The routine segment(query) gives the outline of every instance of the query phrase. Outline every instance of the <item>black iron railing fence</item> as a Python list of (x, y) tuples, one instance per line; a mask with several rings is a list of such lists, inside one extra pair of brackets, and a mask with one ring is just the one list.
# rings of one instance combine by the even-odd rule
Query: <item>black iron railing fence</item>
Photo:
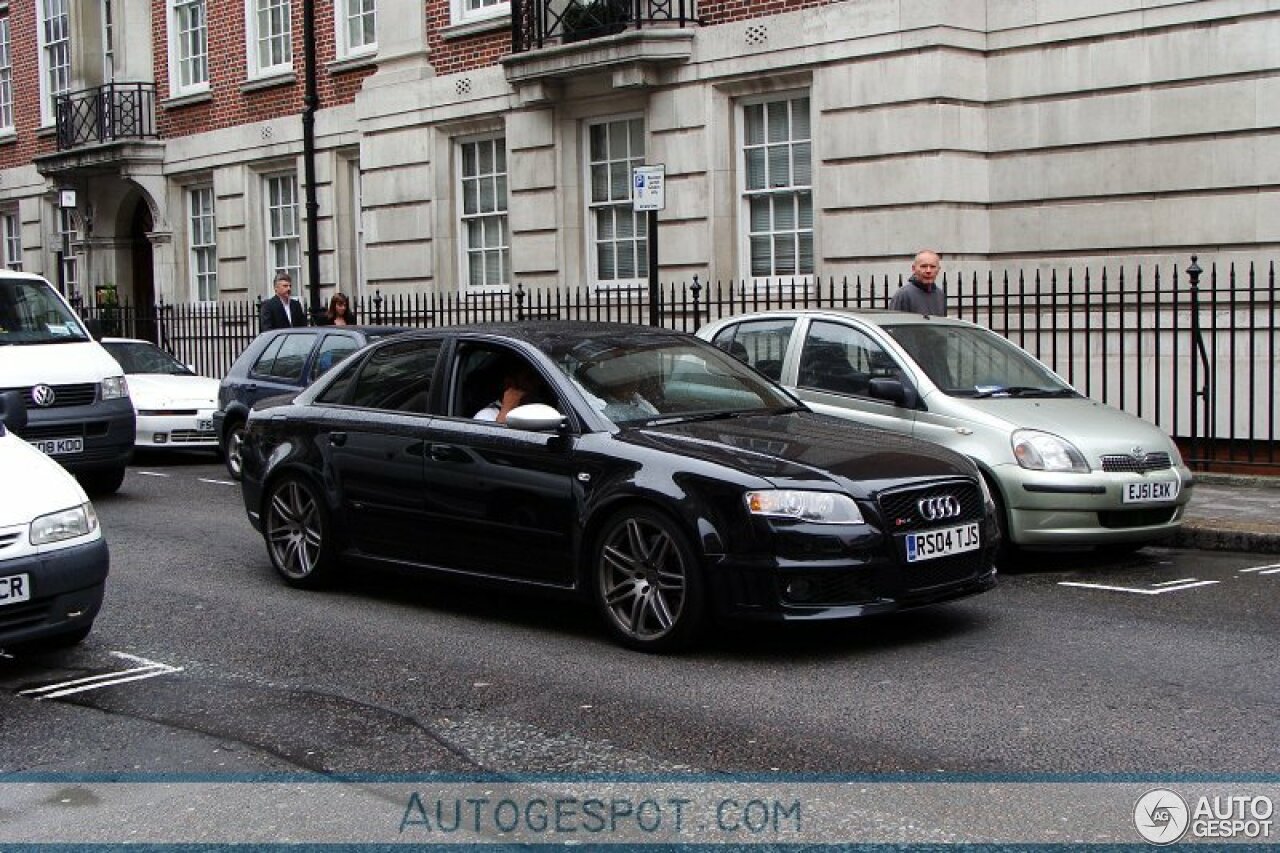
[(660, 27), (686, 27), (697, 23), (695, 0), (512, 0), (512, 53), (520, 53), (549, 46), (593, 39), (633, 29)]
[(111, 83), (104, 85), (57, 96), (55, 102), (57, 146), (59, 150), (67, 150), (83, 145), (129, 139), (156, 138), (155, 83)]
[[(1276, 395), (1276, 366), (1280, 359), (1276, 327), (1276, 264), (1200, 268), (1194, 257), (1187, 267), (949, 273), (943, 277), (950, 313), (998, 331), (1051, 367), (1085, 395), (1150, 420), (1180, 439), (1190, 464), (1203, 470), (1280, 470), (1280, 402)], [(354, 304), (359, 322), (384, 325), (436, 326), (545, 318), (651, 323), (691, 332), (715, 318), (772, 308), (884, 308), (903, 280), (900, 276), (856, 276), (762, 288), (738, 281), (669, 283), (661, 286), (658, 306), (651, 305), (647, 290), (586, 287), (526, 290), (521, 284), (506, 292), (478, 294), (447, 293), (382, 294), (379, 290)], [(128, 306), (81, 309), (99, 321), (105, 333), (152, 339), (206, 375), (220, 376), (258, 331), (258, 301), (242, 301), (203, 305), (159, 305), (140, 311)]]

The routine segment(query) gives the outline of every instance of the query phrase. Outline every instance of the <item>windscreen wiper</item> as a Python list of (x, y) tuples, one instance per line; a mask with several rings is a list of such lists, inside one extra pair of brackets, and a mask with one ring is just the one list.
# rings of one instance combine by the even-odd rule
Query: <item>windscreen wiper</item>
[(1076, 392), (1071, 389), (1055, 389), (1032, 386), (1009, 386), (1003, 387), (975, 389), (974, 398), (983, 399), (997, 396), (1020, 397), (1052, 397), (1075, 396)]

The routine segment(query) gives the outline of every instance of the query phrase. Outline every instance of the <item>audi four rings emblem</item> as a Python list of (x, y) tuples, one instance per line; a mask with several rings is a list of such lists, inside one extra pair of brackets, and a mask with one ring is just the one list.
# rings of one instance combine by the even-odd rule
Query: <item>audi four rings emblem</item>
[(917, 506), (922, 516), (927, 520), (933, 521), (960, 516), (962, 510), (959, 502), (953, 495), (942, 495), (944, 496), (931, 497), (919, 500)]
[(43, 383), (32, 388), (32, 400), (37, 406), (46, 407), (53, 405), (56, 398), (56, 394), (53, 388)]

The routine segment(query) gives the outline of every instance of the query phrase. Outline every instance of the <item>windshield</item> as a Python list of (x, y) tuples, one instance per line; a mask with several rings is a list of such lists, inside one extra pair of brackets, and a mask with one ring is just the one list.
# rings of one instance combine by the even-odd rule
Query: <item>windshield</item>
[(60, 343), (89, 340), (83, 328), (72, 313), (49, 286), (39, 281), (15, 280), (0, 280), (0, 345)]
[(549, 354), (563, 373), (580, 388), (590, 404), (619, 426), (675, 422), (791, 410), (797, 405), (794, 399), (740, 362), (712, 346), (680, 336), (662, 337), (634, 337), (624, 345), (598, 340), (569, 340), (555, 346)]
[(933, 323), (919, 323), (886, 326), (885, 330), (902, 346), (938, 388), (948, 395), (962, 397), (998, 397), (1075, 396), (1076, 392), (1054, 375), (1047, 367), (1001, 336), (984, 328)]
[(126, 374), (151, 374), (192, 375), (192, 371), (168, 353), (153, 344), (142, 342), (116, 342), (104, 341), (102, 345), (121, 366)]

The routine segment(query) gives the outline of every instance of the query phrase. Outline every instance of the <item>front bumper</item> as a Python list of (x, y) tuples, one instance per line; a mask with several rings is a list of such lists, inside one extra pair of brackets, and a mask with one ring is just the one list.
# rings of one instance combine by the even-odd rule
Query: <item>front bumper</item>
[(17, 434), (29, 443), (67, 439), (82, 439), (83, 445), (79, 452), (50, 454), (52, 458), (73, 474), (126, 468), (134, 448), (136, 418), (133, 406), (127, 397), (85, 405), (46, 409), (28, 408), (28, 424)]
[[(1017, 466), (1003, 466), (995, 471), (1009, 516), (1009, 536), (1017, 545), (1057, 547), (1156, 542), (1171, 536), (1180, 526), (1195, 483), (1192, 473), (1182, 466), (1144, 474), (1094, 471), (1088, 474), (1054, 473), (1027, 470)], [(1179, 491), (1174, 499), (1132, 503), (1125, 503), (1125, 488), (1130, 484), (1175, 484)]]
[(716, 557), (706, 571), (711, 597), (721, 616), (776, 621), (808, 621), (849, 619), (904, 610), (959, 599), (991, 589), (996, 585), (995, 554), (998, 544), (998, 528), (990, 515), (980, 522), (981, 548), (924, 562), (906, 563), (900, 537), (889, 537), (868, 526), (860, 533), (828, 533), (822, 546), (814, 547), (815, 537), (807, 536), (806, 554), (787, 548), (784, 539), (777, 555), (735, 554)]
[(31, 589), (29, 601), (0, 606), (0, 648), (48, 638), (71, 632), (91, 625), (100, 609), (109, 568), (109, 555), (106, 540), (100, 537), (94, 542), (0, 562), (0, 576), (28, 575)]
[[(136, 446), (140, 449), (172, 449), (195, 448), (216, 449), (218, 445), (217, 434), (212, 426), (213, 412), (208, 411), (190, 415), (138, 415), (136, 430)], [(202, 421), (208, 425), (201, 430)]]

